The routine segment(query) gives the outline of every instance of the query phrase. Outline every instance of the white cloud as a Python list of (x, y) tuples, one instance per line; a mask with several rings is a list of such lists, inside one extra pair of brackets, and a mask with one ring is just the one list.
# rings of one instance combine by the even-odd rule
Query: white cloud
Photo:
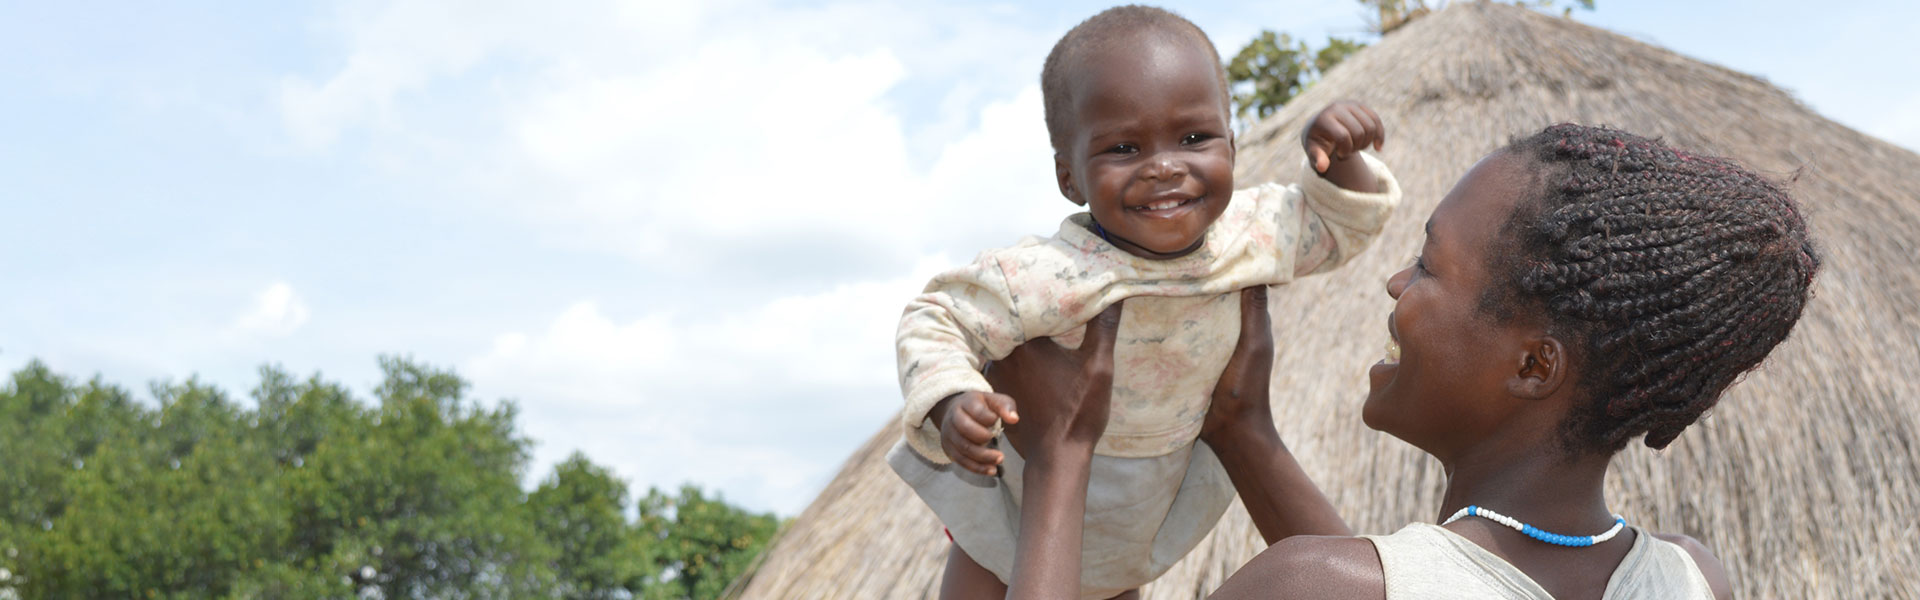
[(727, 489), (734, 501), (787, 514), (797, 513), (851, 448), (881, 424), (898, 405), (891, 340), (901, 307), (947, 259), (940, 255), (920, 261), (910, 274), (890, 279), (840, 285), (822, 293), (778, 298), (732, 314), (683, 315), (654, 313), (626, 319), (610, 316), (596, 301), (581, 301), (566, 308), (540, 331), (502, 333), (488, 352), (462, 365), (481, 397), (507, 396), (520, 400), (526, 433), (537, 441), (535, 476), (543, 476), (546, 467), (577, 449), (640, 485), (669, 486), (688, 481)]
[(234, 319), (230, 331), (240, 336), (255, 337), (284, 337), (296, 331), (308, 321), (310, 314), (308, 306), (289, 284), (282, 282), (275, 282), (257, 294), (251, 307)]
[[(338, 18), (348, 57), (335, 73), (283, 79), (279, 101), (289, 137), (314, 149), (364, 133), (378, 163), (394, 174), (452, 183), (448, 210), (478, 210), (530, 225), (535, 242), (630, 257), (641, 287), (672, 290), (648, 306), (582, 300), (560, 310), (539, 329), (505, 332), (461, 366), (480, 396), (520, 398), (525, 431), (539, 443), (533, 477), (576, 448), (642, 486), (692, 482), (724, 488), (747, 505), (795, 513), (852, 448), (897, 410), (892, 337), (899, 310), (935, 269), (1027, 234), (1049, 234), (1073, 207), (1056, 192), (1035, 75), (1054, 33), (1014, 15), (934, 6), (911, 10), (884, 3), (842, 2), (809, 8), (750, 1), (719, 7), (703, 3), (569, 5), (565, 14), (437, 0), (407, 0), (394, 4), (347, 4)], [(708, 300), (742, 292), (784, 294), (754, 305)], [(1014, 60), (1032, 69), (1005, 69)]]
[(721, 40), (701, 46), (686, 60), (647, 72), (584, 80), (537, 95), (515, 119), (518, 147), (527, 162), (554, 191), (537, 209), (564, 227), (584, 232), (601, 245), (641, 260), (655, 260), (686, 248), (760, 239), (790, 232), (848, 238), (896, 249), (907, 233), (896, 226), (912, 220), (925, 195), (909, 177), (901, 124), (880, 103), (882, 96), (900, 78), (903, 66), (886, 51), (836, 57), (808, 49), (775, 49), (743, 40)]
[[(339, 70), (319, 77), (285, 77), (278, 105), (290, 139), (322, 148), (348, 131), (366, 130), (378, 164), (397, 172), (430, 172), (459, 191), (460, 208), (533, 223), (545, 243), (608, 252), (682, 271), (755, 269), (761, 256), (819, 255), (825, 260), (907, 268), (894, 257), (900, 250), (937, 251), (956, 237), (956, 215), (970, 228), (986, 223), (998, 231), (1050, 230), (1067, 204), (1027, 202), (1025, 197), (1055, 198), (1036, 91), (1032, 75), (1003, 67), (1009, 59), (1037, 66), (1053, 34), (1002, 12), (933, 7), (913, 11), (885, 3), (841, 2), (809, 7), (766, 3), (589, 3), (558, 11), (524, 5), (476, 6), (449, 0), (409, 0), (391, 4), (346, 4), (336, 19), (349, 51)], [(953, 136), (966, 136), (976, 114), (981, 121), (967, 162), (935, 166)], [(1025, 216), (1044, 206), (1047, 219), (1007, 218), (1004, 205)], [(954, 199), (974, 211), (951, 210)]]

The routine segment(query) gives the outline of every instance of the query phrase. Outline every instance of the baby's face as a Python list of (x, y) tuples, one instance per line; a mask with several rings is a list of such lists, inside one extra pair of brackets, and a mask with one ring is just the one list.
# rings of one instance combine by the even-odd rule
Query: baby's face
[(1072, 91), (1071, 130), (1055, 160), (1063, 194), (1088, 208), (1116, 246), (1145, 258), (1170, 258), (1196, 250), (1210, 225), (1225, 211), (1233, 191), (1232, 172), (1234, 153), (1222, 89), (1210, 54), (1193, 39), (1153, 34), (1139, 38), (1130, 50), (1088, 57), (1067, 83)]

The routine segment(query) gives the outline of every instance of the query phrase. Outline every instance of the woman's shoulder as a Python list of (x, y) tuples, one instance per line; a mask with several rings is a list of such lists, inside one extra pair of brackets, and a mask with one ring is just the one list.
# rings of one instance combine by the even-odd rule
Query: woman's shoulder
[(1293, 597), (1376, 599), (1385, 597), (1385, 585), (1379, 558), (1372, 541), (1365, 538), (1336, 536), (1292, 536), (1272, 545), (1231, 576), (1211, 597), (1219, 600), (1285, 598)]
[(1647, 532), (1655, 539), (1675, 545), (1685, 552), (1707, 581), (1715, 597), (1724, 600), (1732, 597), (1730, 581), (1722, 563), (1703, 543), (1687, 535), (1655, 532)]

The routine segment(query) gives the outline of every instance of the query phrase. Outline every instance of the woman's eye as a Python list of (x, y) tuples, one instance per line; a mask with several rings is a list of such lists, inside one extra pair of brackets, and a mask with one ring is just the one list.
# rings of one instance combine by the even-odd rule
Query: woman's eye
[(1425, 273), (1429, 272), (1422, 256), (1416, 256), (1413, 263), (1414, 268), (1419, 272)]

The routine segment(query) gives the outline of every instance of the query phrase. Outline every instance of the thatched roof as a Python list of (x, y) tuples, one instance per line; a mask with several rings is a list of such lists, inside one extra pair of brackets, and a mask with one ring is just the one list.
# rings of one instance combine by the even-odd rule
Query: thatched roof
[[(1620, 455), (1607, 488), (1612, 506), (1633, 522), (1702, 539), (1725, 561), (1740, 597), (1916, 597), (1920, 577), (1920, 272), (1912, 251), (1920, 245), (1920, 156), (1822, 118), (1767, 82), (1579, 23), (1504, 5), (1459, 3), (1402, 29), (1352, 57), (1282, 111), (1241, 137), (1239, 183), (1293, 178), (1302, 120), (1334, 98), (1357, 98), (1380, 112), (1391, 134), (1383, 155), (1408, 194), (1379, 244), (1338, 272), (1282, 287), (1271, 297), (1278, 347), (1273, 399), (1282, 435), (1357, 531), (1387, 533), (1412, 520), (1435, 520), (1443, 478), (1436, 463), (1405, 443), (1363, 427), (1358, 410), (1366, 390), (1365, 371), (1386, 341), (1384, 278), (1410, 260), (1421, 239), (1419, 228), (1436, 203), (1473, 162), (1510, 138), (1560, 121), (1610, 125), (1738, 159), (1789, 184), (1805, 206), (1828, 258), (1813, 299), (1793, 336), (1664, 453), (1636, 445)], [(890, 420), (775, 543), (742, 594), (748, 598), (902, 598), (935, 596), (947, 545), (937, 521), (881, 459), (899, 432)], [(1196, 552), (1144, 591), (1149, 599), (1202, 596), (1263, 546), (1242, 509), (1235, 507)]]

